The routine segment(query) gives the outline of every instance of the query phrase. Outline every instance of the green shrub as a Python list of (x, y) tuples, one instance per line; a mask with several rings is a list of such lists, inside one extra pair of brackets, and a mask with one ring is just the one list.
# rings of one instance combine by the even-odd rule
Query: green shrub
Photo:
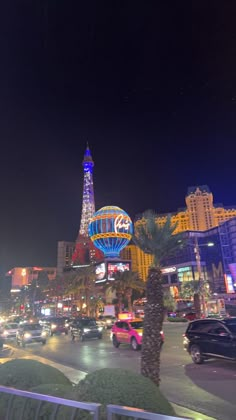
[(53, 383), (58, 384), (71, 385), (71, 383), (67, 377), (63, 373), (57, 369), (53, 367), (34, 360), (26, 359), (15, 359), (0, 365), (0, 384), (4, 386), (12, 387), (17, 388), (23, 390), (28, 390), (35, 386), (43, 384), (49, 384)]
[(165, 397), (164, 397), (159, 389), (150, 379), (146, 378), (140, 374), (134, 373), (128, 370), (120, 369), (105, 368), (94, 372), (87, 375), (85, 379), (81, 381), (75, 388), (75, 391), (77, 388), (77, 401), (102, 403), (101, 418), (106, 418), (106, 405), (110, 404), (121, 405), (138, 408), (157, 413), (169, 415), (174, 415), (174, 411), (172, 407)]
[(179, 317), (169, 317), (166, 319), (170, 322), (187, 322), (189, 321), (185, 318)]
[[(69, 394), (72, 388), (72, 385), (68, 378), (61, 372), (57, 369), (34, 360), (20, 359), (15, 359), (0, 365), (0, 385), (11, 387), (29, 391), (34, 387), (39, 386), (44, 387), (45, 393), (57, 396), (64, 396), (65, 391)], [(18, 420), (21, 412), (24, 406), (25, 398), (19, 397), (14, 397), (11, 404), (11, 420)], [(10, 396), (6, 394), (1, 394), (0, 399), (0, 418), (5, 418), (8, 403)], [(35, 413), (36, 402), (28, 399), (24, 416), (24, 420), (34, 420), (34, 415), (32, 418), (32, 408)]]

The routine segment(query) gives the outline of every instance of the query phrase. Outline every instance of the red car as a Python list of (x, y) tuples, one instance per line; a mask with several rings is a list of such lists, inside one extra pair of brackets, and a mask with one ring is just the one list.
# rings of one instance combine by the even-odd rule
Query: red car
[(194, 312), (189, 312), (184, 314), (183, 313), (183, 317), (189, 320), (190, 321), (192, 321), (196, 319), (196, 313)]

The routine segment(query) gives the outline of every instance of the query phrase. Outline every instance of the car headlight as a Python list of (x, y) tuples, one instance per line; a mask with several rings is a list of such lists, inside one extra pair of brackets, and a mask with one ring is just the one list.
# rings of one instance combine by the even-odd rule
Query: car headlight
[(3, 333), (4, 336), (7, 336), (8, 334), (9, 333), (5, 330)]
[(141, 332), (139, 332), (138, 335), (141, 336), (144, 334)]
[(47, 335), (46, 331), (42, 331), (41, 335), (45, 337)]
[(58, 326), (56, 324), (52, 324), (51, 327), (53, 329), (54, 329)]
[(85, 329), (82, 331), (87, 332), (89, 332), (91, 330), (87, 328), (83, 328)]
[(106, 320), (107, 325), (108, 324), (111, 324), (111, 320)]
[(98, 330), (101, 332), (103, 329), (104, 328), (100, 326), (99, 328), (98, 326)]
[(29, 333), (25, 333), (24, 336), (24, 338), (30, 338), (31, 336), (31, 334)]
[(65, 323), (65, 327), (68, 328), (69, 326), (69, 324), (67, 323)]

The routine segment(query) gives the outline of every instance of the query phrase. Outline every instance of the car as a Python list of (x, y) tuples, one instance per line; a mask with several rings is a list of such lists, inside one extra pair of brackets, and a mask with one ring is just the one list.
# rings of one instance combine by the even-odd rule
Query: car
[(43, 345), (46, 344), (46, 338), (47, 334), (39, 323), (31, 323), (27, 324), (25, 323), (20, 325), (16, 333), (16, 341), (18, 346), (20, 345), (24, 348), (26, 344), (34, 342), (41, 342)]
[(112, 328), (116, 320), (116, 317), (111, 315), (100, 315), (98, 318), (97, 323), (98, 321), (99, 326), (103, 326), (104, 329)]
[[(112, 328), (111, 333), (111, 337), (114, 347), (118, 348), (122, 343), (130, 344), (132, 349), (136, 351), (140, 349), (142, 344), (143, 328), (143, 320), (139, 318), (132, 318), (134, 319), (121, 320), (117, 321)], [(160, 332), (161, 340), (161, 347), (164, 342), (164, 335), (163, 331)]]
[(86, 339), (92, 338), (96, 338), (101, 339), (102, 337), (102, 329), (104, 328), (98, 326), (95, 319), (93, 318), (80, 318), (73, 323), (71, 327), (71, 335), (72, 341), (74, 341), (76, 337), (78, 340), (83, 341)]
[(12, 323), (8, 322), (10, 323), (6, 323), (2, 325), (1, 326), (1, 336), (7, 340), (11, 340), (16, 338), (16, 334), (18, 327), (19, 329), (19, 324), (17, 323)]
[(184, 349), (190, 354), (192, 361), (196, 364), (201, 364), (206, 360), (212, 358), (219, 358), (228, 359), (236, 361), (236, 317), (228, 318), (230, 317), (220, 319), (208, 318), (191, 321), (188, 326), (184, 335), (183, 344)]
[(182, 315), (183, 317), (189, 321), (192, 321), (196, 319), (197, 317), (197, 316), (196, 312), (192, 311), (193, 312), (187, 312)]
[(65, 333), (65, 335), (68, 335), (69, 329), (69, 324), (67, 323), (67, 319), (66, 319), (62, 317), (56, 317), (54, 318), (49, 318), (48, 321), (50, 324), (51, 325), (47, 324), (47, 329), (50, 330), (50, 335), (52, 336), (55, 334)]

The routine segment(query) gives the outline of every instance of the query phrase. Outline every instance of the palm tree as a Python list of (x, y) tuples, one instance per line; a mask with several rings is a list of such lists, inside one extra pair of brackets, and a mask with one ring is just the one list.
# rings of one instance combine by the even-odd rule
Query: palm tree
[(191, 281), (188, 281), (183, 283), (180, 291), (179, 296), (184, 299), (193, 299), (195, 311), (196, 311), (196, 316), (197, 318), (201, 318), (201, 299), (203, 303), (204, 302), (206, 297), (210, 298), (209, 297), (211, 294), (208, 281), (204, 281), (195, 280)]
[(93, 264), (88, 266), (82, 266), (72, 272), (68, 272), (67, 281), (68, 286), (66, 288), (65, 292), (65, 296), (72, 295), (76, 295), (80, 294), (85, 295), (86, 315), (89, 315), (90, 311), (90, 304), (91, 300), (94, 296), (95, 290), (95, 268)]
[(122, 305), (122, 301), (124, 297), (127, 299), (128, 303), (128, 309), (131, 313), (132, 311), (132, 294), (134, 290), (138, 291), (142, 291), (146, 289), (146, 284), (142, 281), (140, 279), (138, 273), (130, 271), (126, 271), (122, 272), (117, 272), (115, 276), (115, 280), (113, 281), (111, 286), (108, 282), (107, 287), (116, 292), (116, 294), (118, 301), (119, 312), (121, 312)]
[(176, 224), (172, 225), (170, 216), (168, 216), (164, 226), (159, 226), (156, 222), (156, 216), (153, 211), (149, 210), (144, 212), (142, 222), (135, 227), (134, 242), (141, 250), (153, 256), (153, 263), (149, 270), (146, 286), (146, 292), (147, 302), (145, 306), (144, 327), (141, 356), (141, 372), (144, 376), (148, 377), (158, 386), (160, 382), (160, 359), (161, 339), (160, 332), (162, 328), (164, 312), (163, 297), (162, 274), (162, 266), (164, 259), (174, 255), (183, 245), (181, 234), (173, 234), (176, 228)]

